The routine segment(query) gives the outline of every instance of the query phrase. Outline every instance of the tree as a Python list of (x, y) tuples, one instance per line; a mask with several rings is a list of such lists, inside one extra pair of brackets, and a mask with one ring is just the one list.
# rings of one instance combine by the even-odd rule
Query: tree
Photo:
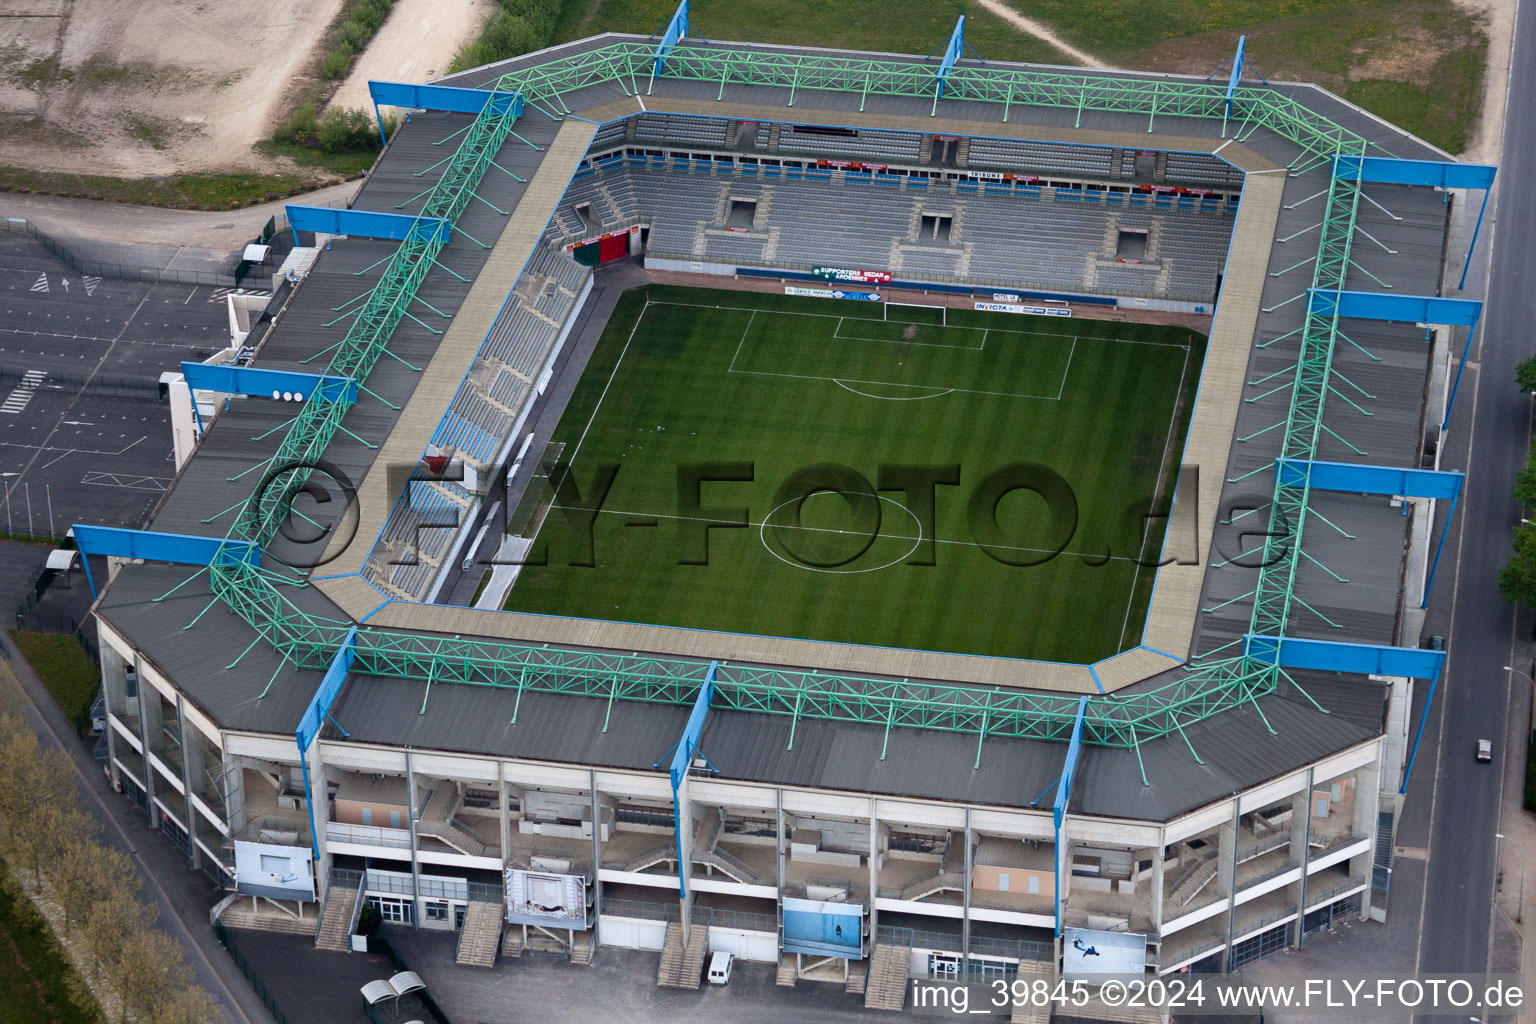
[(129, 857), (117, 849), (105, 847), (85, 834), (71, 834), (58, 848), (48, 867), (47, 873), (53, 896), (64, 912), (66, 927), (73, 930), (87, 922), (96, 903), (109, 893), (123, 893), (131, 896), (140, 887), (137, 873)]
[(1514, 551), (1498, 578), (1499, 592), (1509, 601), (1536, 605), (1536, 524), (1524, 524), (1516, 531), (1514, 539)]
[(1536, 356), (1531, 356), (1517, 364), (1516, 373), (1516, 380), (1520, 390), (1529, 393), (1536, 392)]

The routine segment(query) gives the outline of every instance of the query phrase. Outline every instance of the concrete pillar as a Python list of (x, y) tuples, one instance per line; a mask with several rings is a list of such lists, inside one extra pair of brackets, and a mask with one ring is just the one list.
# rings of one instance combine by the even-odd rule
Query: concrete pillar
[[(1378, 743), (1376, 760), (1356, 770), (1353, 833), (1356, 837), (1369, 837), (1373, 841), (1367, 852), (1352, 858), (1350, 865), (1350, 879), (1371, 883), (1374, 866), (1375, 835), (1381, 798), (1380, 784), (1382, 744)], [(1369, 920), (1372, 890), (1369, 884), (1362, 895), (1360, 916), (1361, 920)]]
[(1311, 793), (1314, 783), (1313, 770), (1309, 768), (1304, 789), (1293, 798), (1291, 824), (1291, 841), (1289, 849), (1289, 858), (1292, 863), (1301, 864), (1305, 858), (1310, 835), (1311, 819)]
[[(592, 939), (594, 950), (598, 944), (598, 932), (602, 903), (602, 885), (600, 876), (601, 864), (601, 833), (600, 808), (594, 770), (589, 770), (589, 781), (591, 800), (592, 830), (592, 862), (593, 914), (591, 928), (593, 935)], [(507, 820), (504, 812), (503, 817), (503, 828), (506, 828)], [(505, 799), (503, 795), (503, 809), (505, 812)]]
[(962, 918), (962, 970), (969, 971), (970, 925), (970, 913), (972, 882), (972, 849), (973, 839), (970, 821), (970, 809), (968, 805), (965, 809), (964, 824), (963, 895)]
[(1218, 881), (1229, 902), (1227, 914), (1227, 944), (1222, 953), (1222, 971), (1231, 971), (1231, 948), (1235, 932), (1235, 915), (1236, 911), (1235, 890), (1236, 871), (1241, 838), (1240, 833), (1241, 800), (1235, 792), (1232, 796), (1232, 817), (1230, 823), (1222, 827), (1218, 840)]
[(419, 928), (421, 915), (420, 896), (420, 869), (417, 828), (418, 813), (416, 783), (413, 770), (411, 753), (408, 749), (405, 753), (405, 774), (407, 789), (408, 811), (408, 822), (410, 833), (411, 870), (413, 893), (413, 928)]
[(675, 800), (675, 840), (677, 848), (679, 883), (682, 890), (680, 912), (680, 921), (685, 945), (689, 939), (694, 892), (691, 882), (691, 865), (694, 827), (693, 812), (689, 791), (690, 775), (686, 773), (676, 791)]
[(142, 662), (136, 652), (134, 661), (137, 680), (137, 698), (139, 713), (139, 734), (142, 752), (142, 780), (148, 826), (152, 829), (159, 829), (159, 814), (154, 801), (155, 791), (154, 771), (150, 761), (150, 707), (153, 707), (155, 728), (159, 728), (159, 715), (158, 692), (146, 683), (142, 667)]
[(510, 817), (508, 788), (505, 776), (505, 763), (497, 761), (498, 787), (499, 837), (502, 856), (504, 883), (506, 870), (510, 865), (511, 842)]
[(1312, 818), (1311, 809), (1311, 794), (1315, 783), (1314, 768), (1308, 768), (1305, 791), (1293, 802), (1291, 858), (1301, 866), (1301, 876), (1298, 891), (1298, 919), (1296, 931), (1296, 948), (1301, 949), (1304, 943), (1305, 920), (1309, 883), (1310, 839)]
[(196, 838), (197, 812), (193, 805), (192, 798), (193, 781), (192, 766), (194, 758), (190, 752), (195, 744), (199, 746), (197, 759), (200, 761), (201, 747), (192, 740), (201, 737), (196, 729), (188, 726), (184, 711), (184, 702), (179, 693), (176, 698), (177, 728), (180, 744), (181, 762), (178, 767), (183, 785), (183, 806), (188, 848), (189, 865), (194, 871), (200, 867), (200, 856)]
[(310, 785), (308, 813), (313, 825), (313, 841), (317, 857), (314, 868), (317, 891), (322, 896), (327, 893), (334, 858), (328, 848), (327, 825), (330, 813), (329, 796), (329, 769), (322, 756), (320, 742), (313, 743), (306, 757), (309, 770)]
[(1163, 917), (1166, 848), (1163, 841), (1166, 836), (1160, 831), (1158, 845), (1154, 848), (1153, 867), (1151, 882), (1150, 917), (1154, 932), (1160, 937)]
[[(869, 803), (869, 845), (868, 866), (869, 888), (868, 927), (871, 941), (877, 927), (877, 907), (878, 879), (881, 860), (880, 849), (880, 828), (877, 816), (877, 806), (875, 798), (871, 797)], [(864, 951), (868, 953), (867, 947)]]
[(776, 823), (775, 842), (775, 852), (777, 895), (776, 912), (781, 953), (783, 940), (783, 909), (785, 893), (785, 873), (784, 854), (785, 850), (784, 833), (783, 788), (775, 788), (775, 819)]

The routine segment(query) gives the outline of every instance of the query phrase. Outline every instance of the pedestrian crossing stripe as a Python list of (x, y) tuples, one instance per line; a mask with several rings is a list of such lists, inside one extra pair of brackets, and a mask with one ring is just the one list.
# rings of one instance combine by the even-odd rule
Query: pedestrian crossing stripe
[(45, 376), (43, 371), (33, 370), (26, 372), (18, 386), (12, 390), (0, 406), (0, 414), (18, 415), (25, 409), (34, 393), (41, 385)]
[(218, 302), (223, 301), (225, 297), (231, 294), (255, 297), (270, 297), (273, 292), (269, 289), (252, 289), (225, 287), (213, 289), (209, 297), (208, 302)]

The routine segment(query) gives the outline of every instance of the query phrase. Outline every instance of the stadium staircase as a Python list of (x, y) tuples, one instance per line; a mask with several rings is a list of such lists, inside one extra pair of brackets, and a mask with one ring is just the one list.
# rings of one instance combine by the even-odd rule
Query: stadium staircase
[(657, 985), (661, 987), (695, 989), (699, 988), (707, 947), (707, 928), (698, 925), (692, 929), (687, 944), (683, 942), (681, 924), (668, 922), (657, 978)]
[(781, 952), (777, 967), (775, 985), (782, 987), (792, 987), (796, 984), (797, 978), (798, 959), (796, 954)]
[(315, 941), (316, 949), (332, 951), (348, 951), (350, 947), (350, 934), (357, 907), (358, 891), (333, 886), (328, 895)]
[(845, 991), (854, 995), (862, 996), (866, 993), (869, 965), (867, 961), (850, 961), (848, 965), (848, 975), (845, 985)]
[(473, 901), (467, 905), (463, 926), (460, 931), (455, 961), (458, 965), (493, 967), (496, 959), (502, 930), (502, 913), (500, 905), (482, 901)]
[(521, 956), (524, 950), (522, 928), (508, 928), (503, 934), (501, 948), (501, 957), (506, 958), (517, 958)]
[(570, 959), (573, 964), (587, 966), (591, 964), (595, 950), (595, 933), (589, 930), (574, 933), (571, 944)]
[(903, 1008), (911, 952), (910, 947), (876, 943), (873, 949), (868, 968), (864, 1004), (866, 1008), (899, 1012)]
[(1170, 899), (1182, 906), (1187, 906), (1215, 877), (1217, 872), (1216, 851), (1208, 849), (1175, 884), (1169, 894)]
[(692, 862), (722, 873), (742, 884), (755, 885), (770, 885), (775, 884), (758, 877), (747, 863), (719, 847), (726, 820), (725, 808), (716, 808), (709, 824), (709, 830), (700, 848), (693, 853)]
[(640, 872), (664, 862), (675, 862), (676, 856), (674, 844), (666, 842), (647, 848), (619, 866), (619, 870), (626, 872)]
[[(1037, 1007), (1026, 1003), (1022, 1005), (1014, 1004), (1010, 1017), (1010, 1024), (1049, 1024), (1051, 1017), (1051, 1008), (1049, 1004)], [(1051, 966), (1044, 961), (1032, 960), (1021, 960), (1018, 965), (1017, 979), (1030, 985), (1035, 979), (1043, 979), (1049, 983), (1052, 978)]]
[(443, 782), (432, 791), (417, 822), (417, 833), (435, 838), (466, 855), (478, 857), (486, 856), (487, 844), (479, 837), (466, 828), (453, 821), (453, 813), (457, 808), (459, 801), (458, 788), (450, 783)]
[(269, 909), (253, 908), (248, 900), (242, 898), (228, 906), (219, 914), (218, 921), (226, 927), (290, 934), (314, 935), (316, 923), (314, 918), (297, 915), (285, 909)]
[(962, 890), (964, 882), (964, 842), (951, 838), (947, 843), (944, 856), (936, 873), (911, 883), (902, 890), (900, 899), (910, 901), (920, 900), (945, 890)]
[(419, 821), (417, 833), (438, 839), (462, 853), (469, 856), (481, 857), (485, 856), (488, 848), (484, 842), (472, 835), (463, 827), (449, 821)]

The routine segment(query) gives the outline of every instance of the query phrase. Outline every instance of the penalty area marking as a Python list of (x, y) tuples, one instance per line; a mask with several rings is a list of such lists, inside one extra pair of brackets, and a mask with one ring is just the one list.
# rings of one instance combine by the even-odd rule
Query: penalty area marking
[[(877, 400), (894, 401), (912, 401), (940, 397), (952, 393), (955, 389), (935, 389), (933, 394), (911, 396), (907, 397), (874, 395), (849, 386), (843, 379), (829, 378), (835, 383), (852, 393), (865, 397)], [(880, 386), (915, 388), (927, 388), (927, 385), (884, 384)]]

